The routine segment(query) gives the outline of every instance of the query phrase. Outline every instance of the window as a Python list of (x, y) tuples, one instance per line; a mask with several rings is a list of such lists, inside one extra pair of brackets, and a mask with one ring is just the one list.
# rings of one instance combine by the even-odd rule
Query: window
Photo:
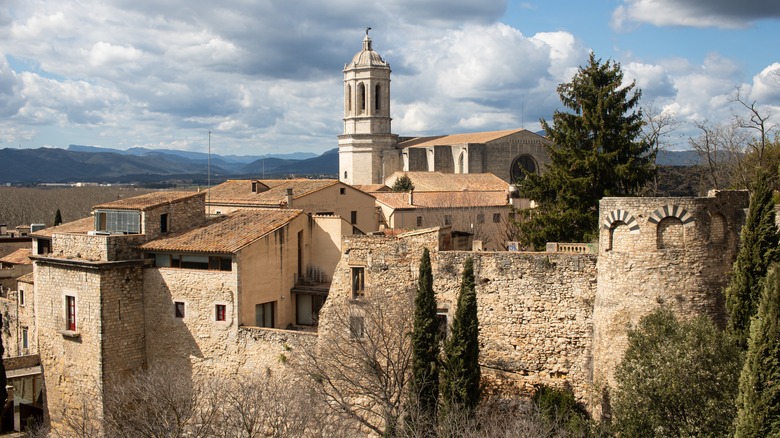
[(25, 350), (29, 348), (28, 333), (28, 327), (22, 326), (21, 329), (21, 337), (22, 349), (26, 349)]
[(212, 270), (228, 271), (232, 271), (232, 259), (229, 257), (209, 256), (209, 269)]
[(259, 304), (256, 305), (256, 326), (261, 327), (274, 328), (275, 301), (271, 302)]
[(485, 221), (485, 215), (482, 213), (478, 214), (477, 215), (477, 223), (479, 224), (483, 224)]
[(48, 239), (38, 238), (37, 241), (37, 254), (47, 254), (51, 252), (51, 241)]
[(423, 222), (423, 220), (422, 216), (417, 216), (416, 219), (416, 225), (417, 227), (421, 227)]
[(168, 231), (168, 213), (162, 213), (160, 217), (160, 233), (167, 233)]
[(375, 110), (379, 111), (381, 107), (380, 108), (381, 94), (381, 88), (379, 84), (378, 83), (375, 87), (375, 94), (374, 98), (375, 102)]
[(364, 318), (361, 316), (350, 316), (349, 320), (350, 330), (350, 334), (351, 338), (356, 339), (360, 339), (364, 337), (365, 328), (364, 325)]
[(296, 296), (297, 318), (297, 324), (302, 325), (316, 325), (318, 321), (319, 313), (325, 300), (325, 297), (321, 295), (299, 294)]
[(493, 222), (496, 223), (500, 223), (501, 221), (501, 217), (500, 213), (494, 213), (493, 216)]
[(365, 113), (366, 109), (366, 91), (365, 86), (362, 82), (358, 87), (358, 103), (359, 109), (361, 114)]
[(227, 321), (226, 320), (226, 305), (222, 304), (216, 304), (215, 307), (215, 320), (221, 322)]
[(175, 317), (183, 319), (185, 316), (185, 304), (186, 303), (177, 301), (178, 302), (174, 302), (175, 312)]
[(448, 329), (448, 313), (447, 309), (438, 309), (436, 317), (438, 326), (439, 340), (442, 341), (447, 339)]
[(344, 188), (340, 188), (340, 195), (345, 195), (346, 191), (346, 189)]
[(76, 300), (74, 296), (66, 296), (66, 329), (70, 331), (76, 331)]
[(365, 295), (365, 291), (364, 287), (365, 283), (364, 278), (364, 267), (351, 267), (352, 291), (352, 298), (355, 299), (361, 298)]
[(141, 229), (140, 222), (140, 212), (135, 210), (126, 211), (124, 210), (97, 210), (95, 217), (95, 231), (106, 231), (114, 233), (139, 234)]
[(24, 291), (23, 289), (19, 289), (18, 294), (18, 302), (19, 306), (25, 306), (25, 296)]
[(357, 224), (357, 211), (351, 211), (351, 221), (350, 223), (354, 225), (355, 224)]
[(452, 216), (450, 215), (445, 215), (444, 218), (444, 224), (447, 225), (452, 225)]

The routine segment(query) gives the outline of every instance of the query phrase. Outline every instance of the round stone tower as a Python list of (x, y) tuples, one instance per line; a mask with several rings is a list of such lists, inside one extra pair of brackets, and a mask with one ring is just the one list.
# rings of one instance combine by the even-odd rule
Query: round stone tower
[(339, 180), (348, 184), (380, 184), (393, 172), (398, 169), (400, 155), (396, 148), (397, 136), (391, 133), (390, 101), (390, 66), (379, 54), (372, 49), (372, 42), (367, 29), (362, 48), (344, 68), (344, 132), (338, 137), (339, 153)]
[(636, 327), (640, 319), (660, 306), (669, 307), (679, 318), (686, 319), (699, 315), (707, 315), (720, 325), (725, 325), (726, 317), (723, 290), (728, 282), (739, 244), (739, 235), (748, 205), (748, 193), (744, 191), (711, 191), (707, 197), (691, 198), (603, 198), (600, 202), (600, 226), (597, 287), (593, 317), (594, 340), (593, 345), (593, 380), (598, 387), (607, 384), (614, 387), (614, 370), (621, 360), (627, 346), (627, 328)]

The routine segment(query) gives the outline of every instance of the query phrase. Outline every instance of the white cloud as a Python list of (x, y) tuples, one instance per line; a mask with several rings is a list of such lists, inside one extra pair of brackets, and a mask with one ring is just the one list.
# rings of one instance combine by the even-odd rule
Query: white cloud
[(724, 0), (624, 0), (623, 4), (617, 7), (613, 13), (612, 26), (617, 29), (626, 30), (642, 23), (660, 26), (708, 27), (727, 28), (742, 28), (750, 26), (755, 20), (770, 18), (780, 18), (780, 2), (763, 0), (746, 0), (742, 1)]

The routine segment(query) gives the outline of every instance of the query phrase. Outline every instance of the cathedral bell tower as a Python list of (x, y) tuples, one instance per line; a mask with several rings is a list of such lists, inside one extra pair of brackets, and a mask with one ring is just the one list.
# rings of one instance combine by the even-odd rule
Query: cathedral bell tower
[(344, 132), (338, 137), (339, 153), (339, 180), (350, 185), (380, 184), (395, 171), (400, 169), (398, 165), (401, 156), (396, 148), (398, 136), (391, 133), (390, 100), (390, 65), (380, 55), (372, 50), (372, 41), (369, 36), (367, 27), (361, 49), (344, 68)]

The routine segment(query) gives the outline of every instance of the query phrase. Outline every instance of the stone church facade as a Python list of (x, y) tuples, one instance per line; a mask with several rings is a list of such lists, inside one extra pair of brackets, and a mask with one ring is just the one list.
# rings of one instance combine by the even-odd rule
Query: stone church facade
[(396, 171), (437, 171), (445, 173), (493, 173), (510, 184), (523, 176), (523, 169), (536, 174), (550, 161), (544, 145), (550, 144), (548, 139), (527, 130), (521, 129), (423, 137), (401, 137), (391, 132), (391, 118), (390, 65), (372, 47), (372, 42), (367, 31), (362, 48), (344, 68), (344, 133), (338, 137), (339, 155), (339, 181), (352, 185), (381, 184)]

